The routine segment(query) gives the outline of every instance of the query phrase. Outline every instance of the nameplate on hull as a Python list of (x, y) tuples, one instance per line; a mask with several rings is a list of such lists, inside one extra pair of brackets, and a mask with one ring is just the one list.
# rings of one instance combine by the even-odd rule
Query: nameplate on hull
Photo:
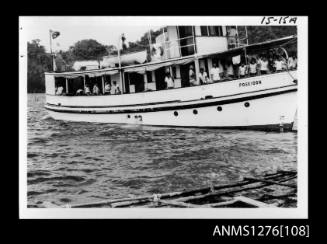
[(260, 85), (262, 84), (261, 80), (257, 80), (253, 81), (241, 82), (239, 82), (239, 87), (249, 86)]

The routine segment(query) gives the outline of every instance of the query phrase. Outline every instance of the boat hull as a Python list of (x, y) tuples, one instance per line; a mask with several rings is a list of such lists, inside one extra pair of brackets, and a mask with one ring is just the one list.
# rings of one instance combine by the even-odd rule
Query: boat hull
[(81, 122), (124, 124), (162, 126), (194, 127), (240, 129), (277, 130), (281, 128), (285, 130), (291, 130), (294, 120), (297, 104), (296, 99), (297, 90), (296, 86), (287, 86), (287, 87), (247, 93), (239, 95), (234, 95), (195, 101), (181, 102), (154, 105), (150, 105), (127, 107), (77, 107), (46, 105), (46, 108), (53, 119)]

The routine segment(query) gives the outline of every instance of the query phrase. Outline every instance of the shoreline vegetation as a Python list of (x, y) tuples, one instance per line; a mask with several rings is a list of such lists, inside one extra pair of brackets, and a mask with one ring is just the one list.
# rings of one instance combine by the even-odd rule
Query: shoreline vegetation
[[(103, 56), (112, 55), (118, 55), (114, 45), (104, 45), (92, 39), (87, 40), (82, 40), (77, 42), (66, 51), (60, 50), (56, 55), (55, 60), (58, 72), (68, 71), (72, 71), (72, 66), (75, 61), (88, 60), (100, 60)], [(28, 63), (27, 85), (28, 93), (45, 93), (45, 89), (44, 72), (51, 71), (52, 67), (51, 53), (46, 53), (44, 46), (40, 45), (41, 40), (36, 39), (27, 43)], [(247, 28), (249, 40), (249, 44), (260, 42), (297, 34), (297, 26), (248, 26)], [(149, 44), (148, 33), (145, 33), (140, 39), (135, 42), (128, 42), (128, 48), (122, 50), (122, 54), (145, 50), (149, 49)], [(156, 31), (151, 30), (151, 40), (153, 44), (156, 37), (161, 33), (161, 29)]]

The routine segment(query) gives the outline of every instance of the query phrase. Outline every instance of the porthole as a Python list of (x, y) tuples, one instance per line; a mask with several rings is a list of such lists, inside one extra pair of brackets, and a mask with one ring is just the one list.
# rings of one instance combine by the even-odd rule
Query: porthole
[(249, 102), (245, 102), (244, 105), (245, 107), (249, 107), (250, 106)]
[(178, 112), (176, 110), (174, 113), (174, 116), (178, 116)]
[(134, 118), (138, 118), (137, 114), (136, 116), (135, 114)]
[(127, 115), (128, 120), (131, 116), (129, 115)]
[(193, 115), (194, 113), (195, 115), (199, 113), (198, 112), (195, 108), (193, 111)]
[(222, 111), (222, 107), (220, 106), (218, 106), (217, 109), (217, 111)]

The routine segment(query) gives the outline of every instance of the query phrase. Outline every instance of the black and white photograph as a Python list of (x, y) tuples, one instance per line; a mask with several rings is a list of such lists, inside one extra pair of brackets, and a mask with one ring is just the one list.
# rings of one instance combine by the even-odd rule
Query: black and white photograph
[(19, 93), (20, 133), (19, 174), (20, 218), (163, 218), (186, 219), (255, 218), (308, 218), (307, 110), (308, 88), (308, 18), (301, 16), (84, 16), (19, 16)]

